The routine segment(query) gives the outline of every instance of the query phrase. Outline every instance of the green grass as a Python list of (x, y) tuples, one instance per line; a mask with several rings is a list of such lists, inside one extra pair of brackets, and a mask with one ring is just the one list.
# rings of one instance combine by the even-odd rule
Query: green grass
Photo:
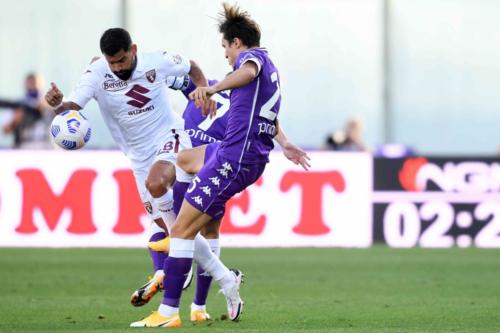
[[(240, 292), (246, 303), (242, 321), (238, 323), (219, 320), (221, 314), (225, 313), (224, 298), (213, 289), (209, 297), (208, 310), (216, 319), (207, 324), (192, 325), (188, 318), (188, 310), (195, 288), (191, 287), (185, 294), (180, 308), (184, 327), (176, 332), (367, 332), (500, 332), (500, 251), (473, 249), (427, 250), (421, 249), (399, 250), (376, 247), (368, 250), (350, 249), (223, 249), (223, 259), (228, 266), (242, 268), (247, 278)], [(0, 332), (151, 332), (151, 329), (130, 329), (127, 324), (142, 317), (156, 308), (161, 299), (161, 294), (145, 307), (135, 308), (129, 305), (129, 295), (145, 278), (150, 268), (149, 259), (145, 250), (117, 249), (0, 249)]]

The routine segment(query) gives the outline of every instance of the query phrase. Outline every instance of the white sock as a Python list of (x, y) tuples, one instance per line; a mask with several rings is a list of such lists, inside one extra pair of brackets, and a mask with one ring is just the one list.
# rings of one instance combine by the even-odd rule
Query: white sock
[(220, 242), (218, 238), (216, 239), (207, 239), (207, 241), (212, 251), (216, 256), (220, 258), (220, 253), (221, 251)]
[(194, 240), (195, 242), (194, 260), (202, 267), (204, 271), (211, 275), (216, 281), (218, 281), (222, 288), (230, 286), (234, 283), (234, 278), (231, 272), (219, 259), (212, 251), (206, 239), (202, 235), (198, 233)]
[(194, 240), (175, 238), (171, 238), (170, 241), (170, 250), (169, 255), (170, 257), (179, 258), (192, 258), (194, 257), (195, 247), (195, 242)]
[(160, 315), (164, 316), (165, 317), (169, 317), (171, 316), (179, 313), (179, 308), (168, 306), (170, 305), (160, 304), (158, 311), (159, 311)]
[(191, 304), (191, 308), (192, 312), (194, 310), (199, 310), (206, 311), (206, 305), (198, 305), (194, 303)]
[(174, 191), (170, 190), (162, 196), (154, 199), (159, 211), (161, 215), (161, 216), (169, 229), (172, 226), (176, 219), (176, 216), (173, 210), (173, 192)]
[(164, 271), (162, 270), (159, 270), (155, 271), (155, 273), (153, 279), (157, 278), (159, 276), (164, 276)]

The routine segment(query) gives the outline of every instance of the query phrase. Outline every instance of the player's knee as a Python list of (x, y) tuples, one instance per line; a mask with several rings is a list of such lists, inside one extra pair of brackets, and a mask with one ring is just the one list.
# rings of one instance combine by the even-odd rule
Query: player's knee
[(217, 239), (219, 238), (219, 234), (218, 231), (216, 231), (212, 230), (208, 231), (207, 230), (203, 232), (203, 236), (207, 239)]
[(148, 178), (145, 183), (145, 185), (150, 194), (155, 198), (156, 198), (160, 197), (166, 193), (168, 185), (163, 179), (159, 178), (150, 179)]
[(219, 237), (219, 231), (218, 224), (217, 226), (214, 222), (213, 224), (209, 224), (205, 226), (202, 232), (202, 235), (207, 239), (218, 239)]

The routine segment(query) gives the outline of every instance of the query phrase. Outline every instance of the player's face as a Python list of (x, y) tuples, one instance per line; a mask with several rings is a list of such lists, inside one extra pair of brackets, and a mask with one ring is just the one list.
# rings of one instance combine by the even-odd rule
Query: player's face
[(134, 43), (128, 51), (122, 50), (111, 56), (104, 54), (105, 57), (113, 73), (117, 76), (122, 80), (128, 80), (132, 74), (136, 64), (135, 60), (136, 56), (137, 48)]
[(242, 50), (241, 51), (239, 40), (235, 39), (231, 42), (223, 38), (222, 41), (222, 47), (224, 48), (225, 52), (225, 56), (231, 66), (235, 66), (234, 65), (239, 54)]

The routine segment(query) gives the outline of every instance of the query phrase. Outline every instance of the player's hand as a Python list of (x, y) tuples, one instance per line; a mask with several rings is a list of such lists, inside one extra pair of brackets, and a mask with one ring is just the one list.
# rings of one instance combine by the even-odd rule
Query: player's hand
[(205, 116), (210, 115), (210, 117), (215, 116), (216, 108), (216, 102), (209, 98), (216, 92), (210, 87), (198, 87), (189, 94), (189, 98), (194, 101), (196, 106), (202, 109), (202, 114)]
[(291, 161), (295, 164), (297, 165), (301, 165), (303, 169), (307, 171), (311, 166), (309, 162), (310, 158), (305, 151), (304, 151), (299, 147), (293, 144), (293, 143), (288, 142), (282, 146), (283, 152), (283, 153), (287, 159)]
[(48, 90), (45, 96), (45, 99), (50, 106), (53, 107), (57, 106), (57, 105), (61, 104), (62, 101), (64, 96), (55, 83), (51, 82), (51, 89)]

